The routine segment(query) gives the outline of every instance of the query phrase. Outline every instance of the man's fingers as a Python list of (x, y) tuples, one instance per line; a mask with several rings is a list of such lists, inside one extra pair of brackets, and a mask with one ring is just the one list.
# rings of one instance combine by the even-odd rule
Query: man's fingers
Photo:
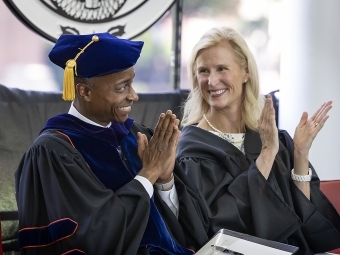
[(171, 148), (172, 148), (176, 149), (177, 145), (179, 139), (180, 131), (177, 126), (174, 126), (173, 129), (173, 131), (170, 138), (169, 137), (169, 142), (168, 146)]
[(163, 151), (167, 150), (171, 139), (174, 132), (174, 127), (176, 126), (178, 130), (179, 121), (176, 117), (174, 113), (173, 115), (171, 110), (167, 110), (166, 114), (161, 115), (160, 118), (159, 123), (157, 124), (155, 132), (151, 140), (150, 139), (150, 144), (153, 148), (157, 148), (159, 151)]
[(175, 146), (176, 148), (174, 149), (176, 149), (178, 144), (181, 133), (181, 132), (179, 129), (178, 132)]
[(180, 120), (176, 118), (175, 122), (175, 126), (177, 126), (178, 128), (180, 121)]
[(171, 136), (173, 131), (173, 127), (175, 126), (176, 116), (174, 113), (173, 115), (171, 110), (168, 110), (162, 123), (162, 124), (159, 129), (158, 137), (157, 137), (160, 143), (164, 141), (167, 144)]
[[(168, 143), (167, 147), (168, 145), (171, 149), (171, 147), (175, 149), (176, 149), (178, 143), (179, 137), (181, 132), (178, 127), (180, 120), (176, 118), (174, 121), (174, 125), (172, 129), (173, 129), (171, 135), (168, 139)], [(166, 136), (165, 142), (167, 141), (167, 137)]]
[(161, 128), (165, 119), (166, 115), (163, 113), (161, 113), (157, 124), (156, 123), (155, 131), (153, 135), (153, 137), (156, 137), (156, 139), (159, 135), (161, 131)]
[(156, 137), (160, 139), (161, 140), (163, 140), (166, 133), (167, 132), (173, 133), (172, 132), (172, 128), (169, 128), (169, 125), (173, 126), (173, 122), (171, 121), (176, 117), (172, 117), (176, 115), (173, 115), (171, 110), (168, 110), (164, 115), (164, 119), (162, 115), (160, 118), (162, 117), (162, 121), (157, 124), (155, 132), (156, 136), (154, 135)]
[(148, 144), (148, 141), (146, 135), (139, 132), (138, 131), (137, 136), (138, 153), (138, 154), (141, 159), (142, 156), (144, 151)]
[(168, 142), (172, 135), (174, 131), (174, 127), (176, 126), (176, 115), (174, 114), (173, 113), (170, 117), (172, 118), (170, 119), (166, 130), (165, 130), (163, 139), (165, 143), (169, 143)]
[(162, 124), (161, 131), (161, 136), (163, 136), (168, 132), (172, 133), (172, 128), (174, 124), (174, 119), (175, 121), (176, 117), (172, 112), (171, 110), (167, 110), (165, 118)]

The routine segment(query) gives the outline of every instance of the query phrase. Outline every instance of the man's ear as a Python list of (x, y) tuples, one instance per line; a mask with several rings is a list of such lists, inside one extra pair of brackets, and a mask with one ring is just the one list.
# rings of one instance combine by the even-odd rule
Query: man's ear
[(88, 85), (81, 83), (77, 83), (75, 87), (76, 91), (76, 95), (80, 98), (79, 99), (87, 101), (90, 101), (91, 89)]

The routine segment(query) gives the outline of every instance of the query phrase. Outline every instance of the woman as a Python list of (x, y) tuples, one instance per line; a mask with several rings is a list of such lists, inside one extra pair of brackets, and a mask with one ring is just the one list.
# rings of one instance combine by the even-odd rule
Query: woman
[(298, 254), (311, 254), (328, 251), (340, 247), (340, 218), (335, 209), (319, 189), (319, 179), (308, 159), (308, 154), (314, 139), (325, 123), (332, 105), (331, 101), (326, 102), (310, 117), (304, 112), (292, 139), (286, 131), (276, 129), (275, 114), (271, 96), (264, 97), (260, 95), (257, 67), (254, 58), (242, 36), (231, 28), (222, 27), (212, 29), (205, 33), (193, 49), (188, 74), (192, 85), (192, 89), (184, 106), (183, 127), (177, 150), (177, 159), (204, 200), (209, 215), (210, 235), (223, 228), (245, 233), (263, 238), (286, 243), (299, 247)]

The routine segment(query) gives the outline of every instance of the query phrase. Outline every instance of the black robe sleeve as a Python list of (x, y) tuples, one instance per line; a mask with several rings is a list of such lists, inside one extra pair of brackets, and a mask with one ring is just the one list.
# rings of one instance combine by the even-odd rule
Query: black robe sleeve
[[(150, 199), (148, 194), (140, 182), (133, 180), (115, 192), (105, 188), (89, 168), (80, 154), (61, 136), (43, 136), (39, 137), (29, 151), (24, 155), (16, 173), (16, 195), (18, 203), (19, 220), (20, 224), (19, 239), (23, 254), (60, 254), (72, 251), (77, 251), (81, 254), (106, 254), (127, 255), (136, 254), (149, 217)], [(42, 234), (46, 237), (40, 239), (36, 238)]]

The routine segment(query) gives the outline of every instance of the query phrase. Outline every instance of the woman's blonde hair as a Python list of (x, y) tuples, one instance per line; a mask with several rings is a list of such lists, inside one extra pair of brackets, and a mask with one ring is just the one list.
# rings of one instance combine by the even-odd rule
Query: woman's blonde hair
[(258, 125), (257, 121), (260, 116), (264, 103), (264, 97), (260, 93), (259, 80), (257, 66), (255, 60), (244, 39), (238, 32), (231, 28), (225, 27), (217, 27), (211, 29), (205, 33), (194, 47), (189, 60), (188, 73), (189, 81), (192, 87), (187, 100), (186, 101), (183, 108), (183, 116), (181, 124), (183, 126), (191, 125), (199, 122), (202, 118), (204, 114), (208, 112), (209, 108), (209, 104), (205, 101), (198, 85), (196, 73), (196, 63), (197, 57), (202, 50), (227, 42), (231, 45), (234, 50), (235, 55), (240, 66), (247, 68), (249, 77), (245, 84), (244, 82), (242, 110), (242, 125), (252, 130), (257, 130)]

